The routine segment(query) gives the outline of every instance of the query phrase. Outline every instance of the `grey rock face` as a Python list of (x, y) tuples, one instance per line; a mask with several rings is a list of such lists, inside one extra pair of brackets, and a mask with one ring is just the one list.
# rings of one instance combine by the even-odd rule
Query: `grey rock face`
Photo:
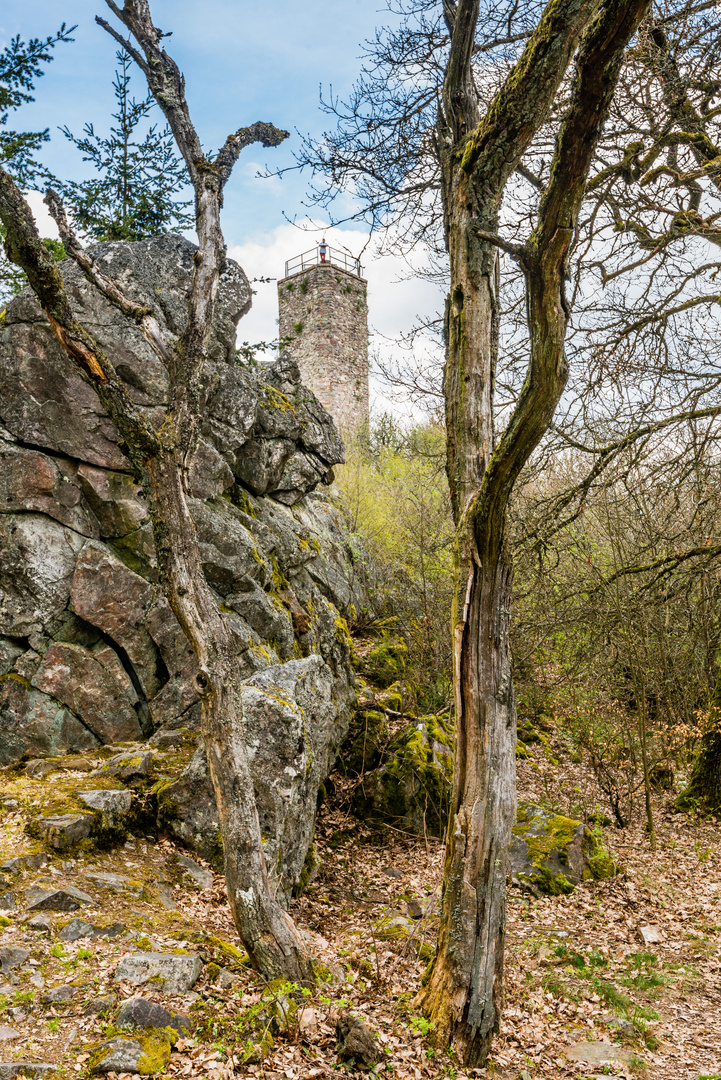
[[(58, 760), (32, 767), (43, 771), (62, 766), (67, 754), (199, 726), (200, 705), (193, 681), (197, 669), (193, 653), (159, 588), (152, 530), (146, 503), (113, 425), (58, 345), (33, 295), (27, 289), (9, 304), (0, 332), (0, 676), (0, 765), (30, 755)], [(203, 382), (204, 408), (199, 445), (189, 475), (189, 503), (198, 533), (203, 567), (234, 642), (239, 679), (245, 678), (258, 794), (285, 899), (296, 886), (312, 834), (317, 791), (345, 729), (355, 687), (341, 615), (365, 602), (339, 512), (313, 491), (343, 459), (343, 445), (330, 416), (300, 381), (297, 365), (287, 357), (250, 369), (235, 363), (235, 326), (250, 304), (250, 289), (243, 271), (230, 261), (222, 280)], [(153, 307), (170, 345), (183, 329), (195, 247), (178, 236), (140, 242), (96, 245), (92, 253), (132, 297)], [(169, 391), (166, 371), (147, 345), (137, 325), (122, 317), (66, 259), (60, 267), (79, 317), (104, 347), (149, 424), (161, 424)], [(182, 780), (191, 790), (182, 816), (168, 829), (218, 865), (221, 859), (215, 810), (202, 751)], [(103, 769), (129, 781), (148, 772), (141, 754), (141, 763), (110, 761)], [(44, 825), (48, 843), (77, 842), (70, 835), (82, 822)], [(85, 802), (106, 827), (121, 827), (120, 808)], [(267, 683), (253, 681), (265, 669), (274, 669)], [(305, 684), (314, 690), (305, 704)]]
[(51, 1004), (67, 1002), (73, 999), (77, 992), (77, 988), (69, 985), (62, 985), (52, 988), (42, 993), (40, 999), (43, 1004)]
[(75, 917), (67, 923), (61, 930), (58, 936), (61, 940), (70, 942), (86, 938), (109, 937), (116, 937), (125, 932), (124, 924), (116, 923), (106, 927), (95, 926)]
[(30, 951), (21, 948), (9, 946), (2, 946), (0, 949), (0, 972), (6, 973), (15, 967), (25, 962), (30, 955)]
[(42, 933), (50, 933), (52, 929), (51, 923), (46, 919), (38, 915), (30, 919), (26, 924), (26, 928)]
[(103, 827), (112, 829), (118, 827), (131, 808), (132, 800), (132, 793), (126, 789), (119, 790), (96, 790), (77, 793), (77, 798), (92, 809), (100, 812), (102, 820)]
[(54, 644), (48, 649), (32, 679), (32, 685), (38, 690), (57, 699), (67, 706), (102, 743), (142, 738), (142, 732), (135, 709), (138, 699), (137, 694), (115, 651), (101, 641), (91, 651), (80, 645), (63, 642)]
[(197, 864), (194, 860), (182, 855), (176, 854), (171, 860), (185, 876), (189, 877), (201, 890), (210, 887), (213, 883), (213, 874)]
[(84, 903), (92, 903), (92, 898), (86, 893), (72, 886), (68, 886), (62, 889), (47, 888), (39, 885), (34, 885), (25, 890), (26, 905), (29, 911), (51, 910), (56, 911), (70, 911), (77, 910)]
[(7, 870), (15, 873), (23, 870), (38, 869), (47, 864), (47, 855), (43, 852), (30, 855), (22, 855), (9, 859), (0, 866), (0, 870)]
[(87, 1003), (83, 1012), (87, 1015), (99, 1015), (108, 1012), (114, 1008), (116, 1000), (114, 996), (109, 995), (93, 998)]
[(178, 1035), (190, 1035), (192, 1031), (192, 1026), (188, 1017), (182, 1014), (173, 1014), (159, 1004), (140, 997), (136, 997), (124, 1001), (117, 1015), (116, 1022), (119, 1027), (135, 1027), (145, 1029), (166, 1029), (170, 1027), (174, 1028)]
[(0, 764), (6, 764), (17, 759), (25, 753), (38, 754), (57, 754), (67, 750), (78, 751), (91, 750), (100, 745), (98, 740), (79, 720), (71, 711), (43, 693), (27, 686), (21, 677), (10, 674), (0, 685)]
[(97, 775), (112, 775), (126, 781), (139, 777), (146, 776), (150, 770), (153, 758), (153, 753), (146, 751), (140, 751), (136, 753), (122, 753), (113, 756), (97, 770)]
[(93, 823), (92, 815), (74, 814), (65, 814), (37, 819), (38, 830), (45, 841), (58, 851), (68, 851), (82, 840), (90, 836)]
[(202, 960), (195, 954), (169, 954), (145, 952), (124, 955), (119, 964), (114, 977), (115, 981), (125, 981), (137, 986), (142, 985), (151, 980), (169, 994), (180, 994), (191, 989), (202, 973)]
[[(298, 884), (312, 839), (315, 818), (316, 792), (326, 776), (346, 726), (339, 722), (332, 672), (321, 656), (313, 656), (264, 669), (249, 679), (243, 688), (243, 709), (246, 737), (262, 834), (265, 839), (267, 864), (279, 887), (281, 896), (287, 901)], [(204, 748), (202, 742), (183, 776), (161, 792), (161, 811), (165, 828), (217, 866), (221, 865), (218, 843), (218, 821)]]
[(49, 1075), (57, 1071), (57, 1067), (48, 1063), (42, 1063), (22, 1061), (15, 1061), (13, 1062), (0, 1062), (0, 1080), (14, 1080), (18, 1077), (26, 1077), (31, 1078)]
[(96, 1045), (92, 1050), (89, 1064), (92, 1074), (117, 1073), (128, 1073), (142, 1075), (149, 1075), (163, 1068), (170, 1056), (170, 1043), (165, 1041), (165, 1048), (163, 1052), (157, 1039), (154, 1048), (156, 1061), (151, 1063), (145, 1053), (141, 1041), (129, 1038), (116, 1037)]
[(88, 872), (84, 876), (95, 885), (100, 888), (115, 892), (134, 896), (141, 897), (143, 893), (143, 887), (142, 882), (128, 878), (127, 876), (110, 872)]
[(77, 556), (84, 542), (81, 536), (48, 516), (36, 513), (0, 514), (0, 632), (11, 637), (26, 637), (40, 629), (64, 610), (67, 605)]

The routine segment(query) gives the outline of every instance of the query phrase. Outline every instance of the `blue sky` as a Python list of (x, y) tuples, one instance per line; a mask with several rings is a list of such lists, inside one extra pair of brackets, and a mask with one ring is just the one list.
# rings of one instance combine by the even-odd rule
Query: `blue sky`
[[(263, 4), (225, 0), (206, 0), (201, 4), (184, 0), (152, 0), (155, 25), (173, 32), (166, 46), (186, 75), (186, 90), (192, 116), (205, 147), (211, 150), (221, 144), (229, 133), (256, 120), (267, 120), (294, 133), (292, 139), (274, 152), (250, 147), (241, 159), (227, 189), (224, 227), (230, 244), (281, 224), (284, 211), (291, 216), (303, 212), (301, 205), (305, 182), (293, 173), (282, 185), (253, 178), (259, 164), (292, 165), (292, 146), (299, 142), (294, 130), (321, 132), (324, 122), (317, 105), (320, 82), (342, 93), (348, 90), (359, 68), (360, 44), (388, 14), (373, 0), (342, 0), (338, 5), (316, 0), (277, 0)], [(4, 43), (17, 32), (24, 38), (52, 33), (63, 19), (70, 25), (78, 23), (74, 44), (57, 46), (53, 62), (36, 85), (36, 102), (22, 110), (26, 126), (49, 126), (53, 140), (46, 157), (58, 174), (70, 179), (83, 173), (77, 152), (56, 129), (64, 124), (77, 134), (89, 119), (100, 129), (108, 120), (113, 104), (111, 83), (117, 45), (93, 20), (99, 13), (118, 26), (103, 0), (66, 0), (61, 4), (47, 0), (5, 0), (0, 15), (0, 34)], [(135, 83), (137, 97), (146, 89), (139, 73)]]
[[(317, 218), (318, 232), (307, 233), (286, 223), (288, 218), (307, 223), (308, 210), (303, 206), (306, 180), (295, 171), (266, 181), (255, 175), (266, 165), (276, 168), (293, 164), (292, 148), (299, 146), (298, 130), (319, 135), (329, 123), (318, 108), (319, 84), (346, 95), (359, 71), (362, 42), (390, 18), (383, 0), (341, 0), (333, 4), (320, 0), (279, 0), (258, 4), (243, 0), (150, 0), (155, 24), (172, 35), (165, 46), (184, 72), (191, 115), (207, 151), (216, 149), (231, 131), (261, 119), (291, 131), (291, 138), (276, 150), (249, 147), (241, 157), (226, 189), (223, 227), (230, 254), (241, 262), (249, 276), (282, 276), (284, 259), (312, 246), (326, 222)], [(51, 140), (43, 157), (54, 172), (65, 179), (80, 179), (87, 174), (78, 152), (57, 129), (65, 124), (77, 135), (88, 120), (101, 132), (109, 123), (114, 104), (112, 83), (117, 45), (94, 20), (97, 13), (119, 27), (103, 0), (67, 0), (62, 5), (48, 0), (6, 0), (0, 11), (0, 42), (5, 45), (13, 35), (43, 37), (55, 31), (63, 20), (69, 25), (77, 23), (74, 43), (56, 47), (55, 58), (36, 85), (35, 101), (16, 116), (24, 129), (50, 128)], [(372, 347), (385, 348), (384, 339), (410, 327), (416, 313), (440, 308), (439, 292), (426, 283), (408, 280), (408, 268), (390, 257), (378, 258), (371, 247), (364, 259), (368, 278)], [(270, 340), (276, 336), (275, 286), (258, 284), (254, 308), (239, 327), (239, 340)], [(328, 235), (330, 240), (359, 252), (367, 239), (360, 226), (351, 224)], [(142, 74), (134, 71), (134, 93), (139, 98), (146, 92)], [(32, 200), (40, 224), (41, 202)]]

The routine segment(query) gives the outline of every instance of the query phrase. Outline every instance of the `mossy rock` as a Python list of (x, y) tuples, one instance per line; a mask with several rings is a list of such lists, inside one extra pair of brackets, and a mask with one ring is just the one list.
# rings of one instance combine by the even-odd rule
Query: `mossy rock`
[(171, 1055), (171, 1043), (164, 1031), (152, 1031), (147, 1033), (113, 1037), (91, 1048), (87, 1068), (91, 1074), (111, 1072), (129, 1072), (145, 1076), (154, 1076), (164, 1073)]
[(537, 805), (521, 803), (518, 808), (509, 854), (514, 881), (535, 894), (556, 895), (569, 894), (582, 880), (607, 878), (617, 873), (618, 868), (591, 830), (582, 822), (560, 815), (550, 813)]
[(383, 688), (388, 687), (402, 677), (406, 670), (408, 662), (408, 648), (401, 639), (390, 637), (383, 637), (368, 656), (359, 662), (359, 670), (373, 683)]
[(354, 797), (354, 810), (358, 816), (387, 822), (411, 834), (442, 837), (445, 831), (452, 789), (453, 767), (452, 734), (447, 721), (435, 716), (420, 718), (397, 735), (389, 745), (384, 763), (378, 768), (366, 774)]
[(518, 739), (527, 745), (541, 742), (540, 734), (528, 719), (523, 720), (519, 717), (517, 733)]
[(388, 727), (385, 715), (377, 710), (363, 709), (354, 714), (347, 737), (339, 753), (338, 762), (339, 769), (347, 775), (358, 776), (377, 768), (381, 762), (381, 754), (388, 740)]
[(373, 924), (373, 936), (380, 941), (411, 941), (413, 950), (419, 959), (427, 961), (433, 957), (435, 951), (433, 946), (423, 939), (417, 924), (400, 915), (385, 916)]

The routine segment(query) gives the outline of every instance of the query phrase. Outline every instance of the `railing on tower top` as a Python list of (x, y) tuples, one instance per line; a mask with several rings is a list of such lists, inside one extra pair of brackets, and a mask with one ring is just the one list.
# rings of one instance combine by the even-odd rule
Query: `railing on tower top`
[(359, 259), (326, 245), (325, 257), (321, 258), (320, 245), (316, 247), (289, 260), (285, 264), (285, 277), (289, 276), (316, 265), (331, 265), (344, 270), (361, 278), (363, 270)]

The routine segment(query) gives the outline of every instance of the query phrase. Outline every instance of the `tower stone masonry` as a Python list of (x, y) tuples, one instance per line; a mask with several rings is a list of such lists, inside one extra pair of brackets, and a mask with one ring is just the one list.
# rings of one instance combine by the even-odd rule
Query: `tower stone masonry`
[(302, 379), (333, 417), (342, 434), (348, 436), (369, 421), (369, 385), (367, 283), (357, 260), (329, 249), (323, 263), (315, 250), (286, 263), (286, 276), (278, 282), (279, 334), (282, 345), (298, 363)]

